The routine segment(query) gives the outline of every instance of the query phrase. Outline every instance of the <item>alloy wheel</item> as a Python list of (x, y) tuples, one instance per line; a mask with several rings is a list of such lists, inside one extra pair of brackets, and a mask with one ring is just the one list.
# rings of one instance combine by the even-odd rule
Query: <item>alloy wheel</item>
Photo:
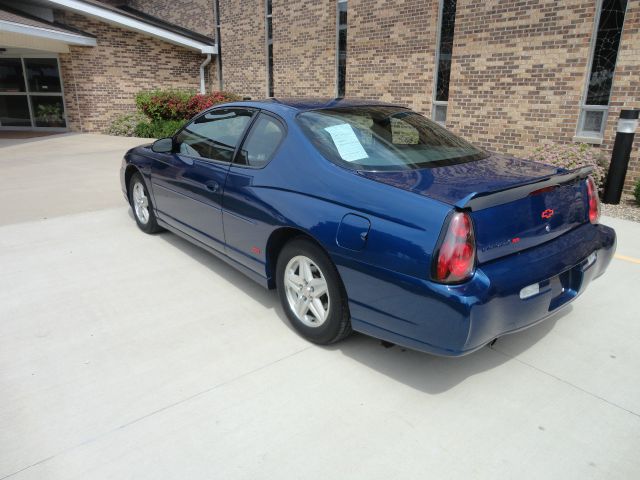
[(301, 255), (291, 258), (284, 271), (284, 282), (287, 301), (291, 310), (299, 321), (305, 325), (313, 328), (321, 326), (327, 320), (330, 308), (330, 299), (327, 282), (324, 275), (318, 266), (308, 257)]
[(136, 216), (141, 223), (146, 225), (148, 222), (150, 217), (149, 212), (149, 202), (147, 197), (145, 193), (144, 187), (141, 182), (136, 182), (133, 188), (132, 201), (134, 209)]

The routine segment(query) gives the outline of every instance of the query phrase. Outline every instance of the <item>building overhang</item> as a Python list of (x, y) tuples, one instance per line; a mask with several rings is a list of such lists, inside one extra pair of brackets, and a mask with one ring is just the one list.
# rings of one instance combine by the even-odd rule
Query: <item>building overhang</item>
[(11, 12), (2, 10), (0, 17), (0, 45), (9, 47), (26, 48), (62, 53), (67, 52), (70, 45), (81, 46), (96, 46), (96, 38), (76, 31), (63, 29), (58, 25), (49, 24)]
[(82, 15), (88, 16), (113, 25), (142, 33), (185, 48), (198, 51), (204, 54), (217, 54), (217, 45), (213, 43), (201, 41), (183, 34), (143, 21), (123, 12), (93, 3), (80, 0), (47, 0), (47, 3), (55, 7), (75, 12)]

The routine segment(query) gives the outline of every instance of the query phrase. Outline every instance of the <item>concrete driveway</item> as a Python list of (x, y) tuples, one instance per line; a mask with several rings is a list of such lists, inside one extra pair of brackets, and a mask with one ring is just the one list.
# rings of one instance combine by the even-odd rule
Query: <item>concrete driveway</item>
[(92, 135), (65, 135), (0, 146), (0, 479), (297, 479), (494, 478), (627, 479), (640, 477), (640, 316), (638, 309), (640, 266), (640, 224), (604, 218), (619, 234), (618, 255), (607, 273), (563, 314), (527, 331), (499, 339), (493, 347), (459, 359), (438, 358), (396, 347), (386, 348), (373, 339), (358, 334), (330, 349), (307, 344), (290, 329), (273, 293), (265, 291), (217, 259), (169, 233), (149, 237), (138, 230), (119, 190), (118, 171), (122, 153), (140, 140)]

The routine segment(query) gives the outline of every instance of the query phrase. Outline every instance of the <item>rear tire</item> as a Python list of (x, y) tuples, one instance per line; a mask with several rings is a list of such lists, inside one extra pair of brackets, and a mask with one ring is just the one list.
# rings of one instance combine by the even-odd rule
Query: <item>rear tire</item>
[(132, 175), (129, 184), (129, 202), (132, 208), (135, 220), (139, 228), (144, 232), (148, 234), (154, 234), (163, 230), (157, 223), (152, 202), (144, 181), (139, 172)]
[(276, 283), (279, 297), (283, 308), (292, 325), (301, 336), (314, 343), (324, 345), (335, 343), (347, 337), (352, 331), (346, 293), (338, 273), (332, 261), (322, 249), (309, 239), (299, 236), (287, 243), (279, 254), (276, 269)]

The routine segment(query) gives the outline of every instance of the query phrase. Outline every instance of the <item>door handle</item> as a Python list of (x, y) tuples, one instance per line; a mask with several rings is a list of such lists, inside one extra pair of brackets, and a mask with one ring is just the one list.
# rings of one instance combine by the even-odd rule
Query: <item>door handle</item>
[(219, 190), (220, 186), (218, 182), (214, 181), (210, 181), (205, 183), (205, 187), (210, 191), (215, 193), (216, 192)]

